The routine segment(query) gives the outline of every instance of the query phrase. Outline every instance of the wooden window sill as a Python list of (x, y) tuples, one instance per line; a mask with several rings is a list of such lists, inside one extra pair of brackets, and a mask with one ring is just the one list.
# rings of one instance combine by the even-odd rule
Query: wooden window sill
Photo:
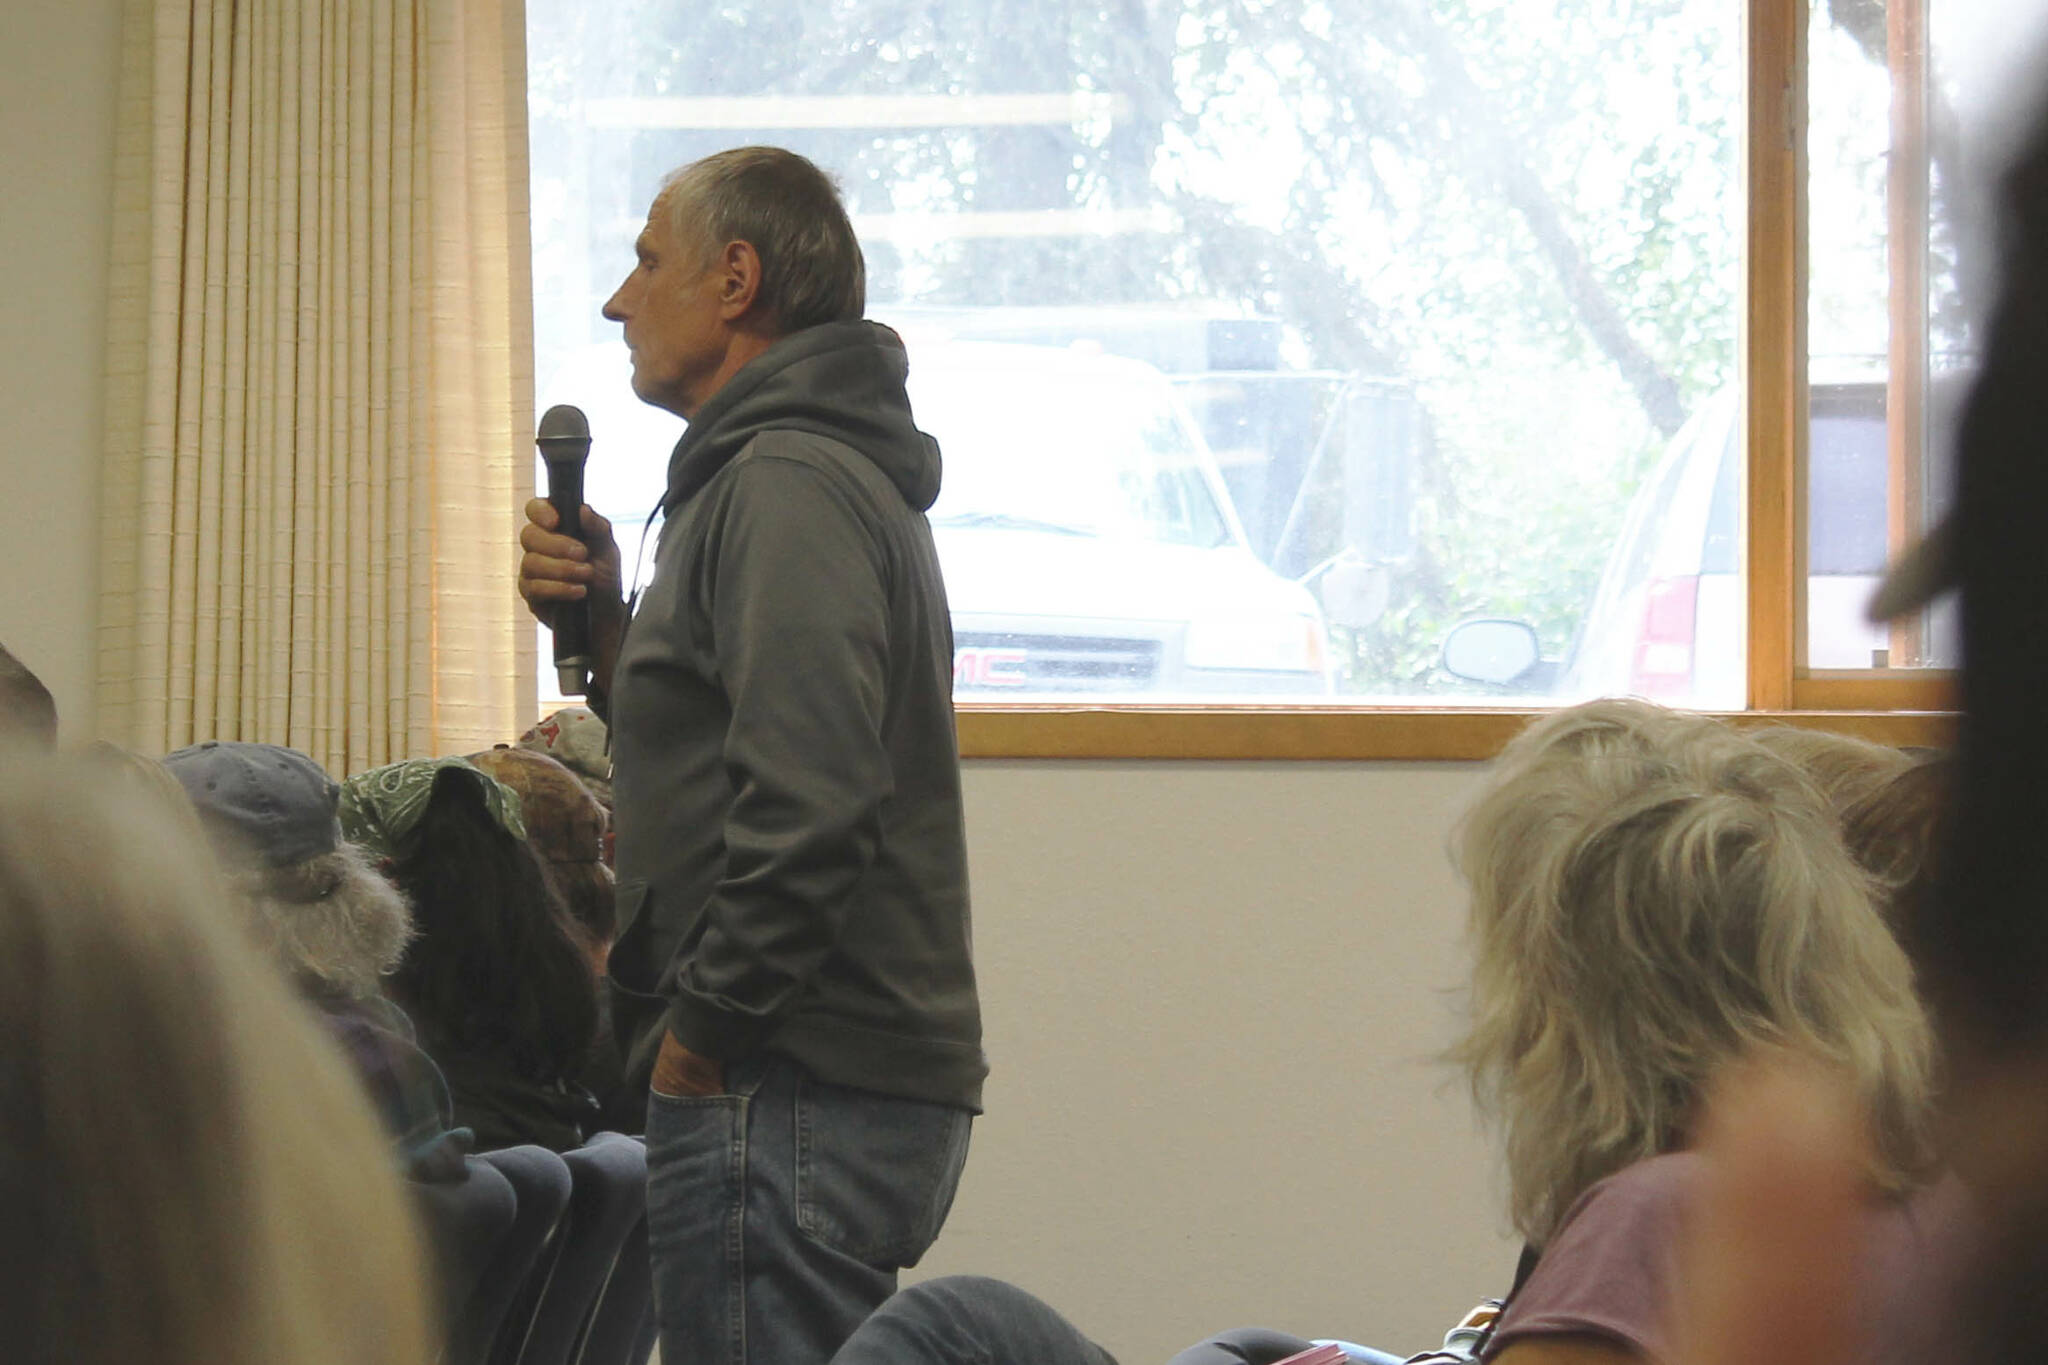
[[(1009, 704), (962, 702), (957, 707), (960, 752), (967, 759), (1117, 759), (1387, 761), (1474, 761), (1490, 759), (1540, 712), (1528, 710), (1371, 707), (1230, 706)], [(1894, 745), (1946, 746), (1953, 743), (1956, 717), (1950, 711), (1847, 710), (1716, 713), (1738, 724), (1786, 724), (1839, 731)]]

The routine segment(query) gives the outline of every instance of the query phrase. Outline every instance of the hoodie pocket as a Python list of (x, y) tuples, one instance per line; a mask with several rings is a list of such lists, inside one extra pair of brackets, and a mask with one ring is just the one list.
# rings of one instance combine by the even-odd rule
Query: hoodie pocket
[(656, 1054), (665, 1028), (669, 1002), (658, 989), (666, 964), (654, 956), (652, 931), (648, 921), (649, 887), (643, 881), (621, 884), (617, 892), (621, 922), (628, 925), (611, 950), (607, 970), (611, 999), (613, 1036), (621, 1058), (620, 1100), (607, 1120), (625, 1125), (621, 1131), (642, 1132), (646, 1121), (644, 1110)]
[(608, 960), (608, 973), (615, 985), (626, 994), (651, 999), (658, 997), (660, 980), (667, 964), (658, 960), (654, 950), (654, 936), (651, 921), (651, 887), (644, 881), (620, 883), (615, 892), (618, 922), (626, 926), (611, 948)]

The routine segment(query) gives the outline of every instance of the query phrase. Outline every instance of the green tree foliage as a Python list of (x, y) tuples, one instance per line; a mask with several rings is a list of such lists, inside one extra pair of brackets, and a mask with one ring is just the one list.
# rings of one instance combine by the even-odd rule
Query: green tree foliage
[[(1739, 7), (1710, 0), (1085, 0), (736, 0), (710, 5), (529, 0), (536, 143), (576, 136), (577, 183), (536, 188), (536, 229), (619, 243), (588, 280), (540, 278), (539, 293), (595, 311), (662, 171), (737, 140), (780, 140), (837, 171), (856, 214), (1145, 212), (1157, 227), (1102, 235), (1021, 234), (869, 243), (871, 299), (959, 305), (1202, 302), (1283, 318), (1298, 341), (1296, 365), (1403, 380), (1421, 401), (1413, 553), (1394, 565), (1392, 608), (1366, 630), (1336, 633), (1349, 689), (1368, 693), (1443, 688), (1435, 653), (1450, 624), (1477, 612), (1530, 619), (1552, 652), (1568, 647), (1636, 484), (1695, 403), (1734, 378), (1739, 211)], [(566, 131), (592, 90), (609, 97), (728, 96), (1082, 95), (1071, 121), (953, 126), (636, 128), (627, 136)]]

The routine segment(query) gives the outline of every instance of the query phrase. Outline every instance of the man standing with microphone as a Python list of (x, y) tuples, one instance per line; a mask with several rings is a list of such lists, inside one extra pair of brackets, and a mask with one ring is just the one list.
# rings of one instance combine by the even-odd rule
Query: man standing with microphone
[(624, 327), (638, 397), (690, 421), (670, 459), (653, 577), (629, 622), (620, 591), (620, 555), (606, 520), (584, 507), (581, 542), (566, 535), (545, 499), (528, 504), (519, 591), (541, 621), (588, 604), (592, 700), (612, 724), (620, 936), (610, 955), (617, 1034), (628, 1053), (628, 1084), (648, 1078), (649, 1227), (663, 1360), (679, 1365), (802, 1365), (825, 1361), (938, 1235), (959, 1179), (986, 1069), (972, 962), (947, 604), (926, 512), (939, 488), (939, 449), (914, 423), (904, 387), (906, 353), (893, 331), (866, 321), (863, 257), (832, 183), (803, 157), (754, 146), (687, 165), (664, 184), (635, 247), (638, 262), (603, 310)]

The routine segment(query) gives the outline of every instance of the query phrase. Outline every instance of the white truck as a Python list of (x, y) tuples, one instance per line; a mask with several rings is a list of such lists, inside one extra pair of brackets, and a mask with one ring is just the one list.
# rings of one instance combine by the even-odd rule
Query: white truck
[[(1308, 589), (1268, 569), (1250, 550), (1216, 461), (1164, 375), (1151, 365), (1093, 349), (910, 337), (910, 393), (917, 420), (940, 444), (944, 466), (941, 495), (930, 514), (954, 616), (956, 696), (982, 699), (1308, 697), (1332, 691), (1323, 612)], [(550, 381), (540, 403), (574, 402), (588, 412), (594, 441), (587, 479), (590, 502), (610, 518), (629, 560), (661, 492), (669, 450), (684, 428), (682, 421), (638, 402), (629, 391), (624, 346), (609, 343), (580, 353)], [(641, 574), (651, 572), (652, 536), (647, 536)]]

